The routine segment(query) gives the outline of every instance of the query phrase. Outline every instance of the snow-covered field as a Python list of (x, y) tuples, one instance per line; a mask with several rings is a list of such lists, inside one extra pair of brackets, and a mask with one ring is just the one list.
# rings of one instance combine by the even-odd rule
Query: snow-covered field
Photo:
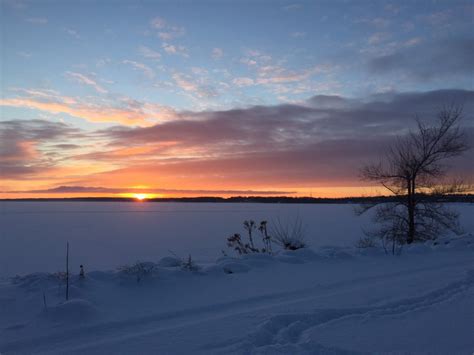
[(297, 214), (306, 225), (308, 243), (314, 247), (326, 245), (351, 246), (362, 234), (361, 228), (368, 219), (354, 216), (352, 205), (310, 205), (222, 203), (148, 203), (42, 202), (0, 202), (0, 277), (42, 271), (55, 272), (64, 268), (66, 241), (70, 243), (70, 261), (76, 270), (81, 263), (89, 270), (112, 269), (122, 264), (143, 260), (155, 260), (170, 255), (170, 250), (182, 256), (190, 254), (199, 262), (214, 262), (226, 248), (226, 238), (234, 233), (244, 233), (242, 222), (248, 219), (272, 221), (277, 218), (291, 221)]
[[(360, 251), (353, 247), (368, 219), (354, 218), (351, 205), (163, 204), (17, 203), (2, 204), (0, 251), (3, 276), (34, 272), (64, 270), (65, 241), (71, 241), (71, 266), (83, 263), (86, 267), (86, 278), (81, 280), (74, 269), (69, 301), (64, 303), (64, 286), (48, 273), (41, 273), (10, 279), (5, 277), (0, 284), (0, 353), (123, 354), (280, 354), (413, 353), (472, 354), (474, 350), (474, 245), (473, 205), (457, 205), (466, 234), (457, 238), (442, 237), (436, 244), (432, 242), (405, 248), (401, 256), (385, 256), (381, 250)], [(244, 219), (290, 218), (298, 214), (307, 225), (307, 239), (312, 248), (289, 252), (279, 251), (275, 256), (252, 255), (241, 258), (222, 257), (220, 250), (225, 249), (225, 237), (234, 232), (243, 232), (241, 224)], [(139, 282), (114, 270), (116, 266), (138, 260), (156, 262), (154, 273)], [(183, 256), (192, 253), (202, 268), (198, 271), (188, 271), (159, 261), (170, 256), (168, 248)]]

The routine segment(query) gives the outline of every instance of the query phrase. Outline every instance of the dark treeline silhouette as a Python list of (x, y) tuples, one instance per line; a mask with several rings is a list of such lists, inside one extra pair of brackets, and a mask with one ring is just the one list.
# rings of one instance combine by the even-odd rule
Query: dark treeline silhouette
[[(354, 204), (394, 202), (400, 201), (403, 197), (399, 196), (382, 196), (360, 197), (325, 198), (303, 197), (277, 196), (272, 197), (270, 196), (263, 197), (259, 196), (236, 196), (227, 198), (219, 197), (197, 197), (153, 198), (145, 199), (140, 203), (159, 202), (173, 202), (196, 203), (273, 203), (296, 204)], [(137, 198), (129, 197), (75, 197), (71, 198), (32, 198), (10, 199), (0, 199), (0, 201), (73, 201), (85, 202), (87, 201), (94, 202), (137, 202)], [(453, 203), (474, 203), (474, 194), (452, 194), (439, 196), (418, 194), (418, 196), (426, 201)]]

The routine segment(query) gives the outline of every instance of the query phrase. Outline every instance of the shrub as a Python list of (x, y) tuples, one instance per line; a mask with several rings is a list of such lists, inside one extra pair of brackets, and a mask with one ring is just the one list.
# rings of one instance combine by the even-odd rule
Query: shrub
[(191, 255), (189, 253), (188, 258), (182, 258), (179, 256), (174, 252), (170, 250), (168, 251), (175, 257), (174, 260), (176, 260), (177, 264), (173, 266), (180, 266), (182, 270), (193, 271), (198, 271), (200, 268), (192, 259)]
[(282, 246), (286, 250), (295, 250), (303, 248), (307, 246), (304, 240), (304, 227), (301, 220), (298, 215), (293, 221), (288, 221), (284, 224), (279, 218), (272, 223), (271, 232), (276, 243)]
[(264, 249), (262, 249), (262, 252), (266, 252), (270, 254), (272, 254), (272, 248), (271, 241), (272, 239), (270, 235), (268, 235), (267, 224), (267, 220), (266, 222), (265, 220), (260, 222), (260, 225), (258, 229), (260, 232), (262, 236), (262, 240), (264, 245)]
[(183, 259), (181, 263), (181, 267), (183, 270), (190, 271), (198, 271), (200, 268), (192, 259), (191, 255), (189, 254), (188, 258), (184, 260)]
[(243, 223), (245, 229), (247, 230), (249, 238), (250, 246), (251, 248), (255, 250), (256, 249), (254, 244), (252, 234), (253, 230), (255, 230), (256, 226), (254, 221), (252, 220), (245, 220)]
[(377, 245), (373, 238), (367, 237), (362, 237), (356, 242), (355, 246), (358, 248), (363, 249), (376, 247)]
[[(267, 227), (267, 221), (261, 221), (258, 229), (261, 234), (264, 248), (260, 249), (256, 247), (253, 238), (253, 231), (258, 228), (254, 220), (245, 220), (243, 223), (244, 228), (248, 234), (249, 243), (244, 243), (240, 234), (236, 233), (227, 238), (227, 246), (233, 249), (240, 255), (244, 254), (257, 253), (272, 253), (271, 238), (268, 234)], [(226, 255), (224, 251), (224, 255)]]
[(240, 234), (237, 233), (227, 238), (227, 243), (228, 247), (233, 248), (239, 255), (252, 253), (257, 252), (259, 252), (258, 249), (254, 248), (248, 243), (243, 244), (242, 239)]
[[(235, 250), (240, 255), (254, 253), (267, 253), (272, 254), (272, 240), (287, 250), (295, 250), (303, 248), (307, 246), (304, 240), (304, 231), (303, 224), (300, 218), (296, 217), (292, 222), (284, 223), (279, 219), (272, 223), (270, 234), (268, 231), (268, 222), (264, 220), (260, 222), (258, 229), (261, 235), (264, 247), (260, 249), (255, 246), (252, 233), (257, 228), (256, 223), (252, 220), (246, 220), (243, 224), (245, 229), (247, 230), (249, 242), (247, 243), (243, 241), (241, 235), (236, 233), (227, 238), (227, 246)], [(226, 256), (225, 252), (222, 253)]]
[(125, 265), (118, 268), (119, 272), (124, 275), (135, 277), (138, 284), (144, 278), (152, 276), (156, 268), (155, 264), (148, 262), (142, 262), (138, 261), (131, 265)]

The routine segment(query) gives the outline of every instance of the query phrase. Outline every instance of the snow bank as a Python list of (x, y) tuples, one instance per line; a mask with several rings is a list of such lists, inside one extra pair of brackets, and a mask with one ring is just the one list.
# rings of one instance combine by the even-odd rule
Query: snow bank
[[(240, 256), (223, 256), (212, 263), (202, 264), (199, 271), (184, 270), (180, 259), (171, 257), (140, 263), (154, 271), (137, 282), (133, 274), (118, 271), (86, 271), (85, 280), (75, 274), (70, 277), (70, 301), (64, 302), (64, 280), (61, 274), (36, 273), (14, 278), (0, 284), (0, 352), (24, 354), (33, 353), (121, 354), (138, 353), (247, 354), (340, 354), (393, 352), (400, 353), (421, 352), (470, 354), (474, 346), (469, 330), (472, 330), (472, 314), (466, 311), (474, 308), (474, 238), (472, 233), (457, 237), (442, 237), (435, 241), (405, 246), (400, 256), (386, 255), (383, 248), (358, 249), (354, 247), (326, 246), (289, 251), (279, 250), (273, 255), (258, 253)], [(406, 337), (408, 331), (417, 337)]]
[[(365, 248), (329, 246), (324, 246), (313, 249), (309, 247), (296, 250), (279, 250), (272, 255), (264, 253), (259, 253), (218, 257), (214, 263), (207, 263), (204, 267), (198, 266), (201, 274), (228, 273), (245, 273), (256, 268), (267, 267), (275, 263), (302, 264), (326, 260), (345, 260), (353, 258), (383, 256), (388, 253), (380, 246)], [(115, 279), (124, 280), (136, 280), (137, 270), (132, 270), (139, 264), (143, 266), (149, 274), (142, 275), (142, 279), (159, 278), (163, 276), (171, 277), (177, 274), (190, 272), (181, 269), (183, 261), (176, 257), (163, 257), (156, 263), (149, 261), (138, 262), (122, 267), (115, 271), (93, 271), (86, 273), (89, 282), (111, 281)], [(474, 250), (474, 234), (469, 233), (458, 236), (446, 236), (430, 241), (403, 246), (401, 254), (415, 255), (452, 250), (459, 251)], [(10, 279), (13, 284), (31, 291), (42, 290), (64, 284), (64, 276), (59, 273), (34, 273), (23, 276), (17, 276)], [(77, 275), (71, 275), (71, 284), (77, 284), (71, 288), (79, 294), (83, 284)]]
[(98, 317), (99, 311), (91, 302), (84, 299), (72, 299), (54, 306), (48, 307), (41, 312), (39, 318), (56, 323), (65, 323), (72, 324), (79, 322), (89, 321)]
[(180, 267), (182, 263), (182, 260), (176, 257), (163, 257), (158, 263), (157, 265), (161, 267)]

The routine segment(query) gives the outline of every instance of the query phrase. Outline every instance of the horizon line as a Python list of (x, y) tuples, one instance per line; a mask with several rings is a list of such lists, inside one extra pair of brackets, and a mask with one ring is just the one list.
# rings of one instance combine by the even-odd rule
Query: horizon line
[[(151, 197), (139, 198), (131, 196), (94, 196), (72, 197), (34, 197), (12, 198), (0, 198), (0, 201), (56, 201), (54, 200), (61, 201), (68, 200), (72, 201), (79, 200), (107, 200), (111, 201), (116, 200), (137, 202), (166, 202), (172, 200), (209, 200), (224, 201), (240, 199), (267, 200), (338, 200), (363, 199), (390, 199), (397, 198), (397, 196), (387, 195), (355, 196), (333, 197), (296, 196), (279, 195), (271, 196), (247, 195), (237, 195), (226, 197), (218, 196), (193, 196), (171, 197)], [(451, 194), (443, 196), (445, 198), (459, 197), (458, 198), (474, 197), (474, 193), (466, 193), (464, 194)]]

